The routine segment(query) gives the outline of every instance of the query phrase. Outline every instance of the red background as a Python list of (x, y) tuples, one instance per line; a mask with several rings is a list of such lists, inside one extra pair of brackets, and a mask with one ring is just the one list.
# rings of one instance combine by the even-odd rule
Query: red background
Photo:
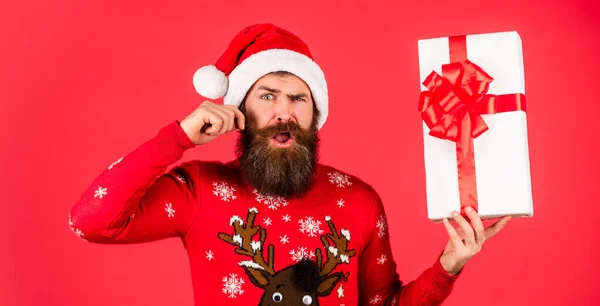
[[(303, 37), (326, 72), (330, 86), (331, 116), (323, 131), (322, 161), (362, 177), (379, 191), (387, 207), (395, 254), (403, 280), (410, 281), (429, 265), (447, 241), (443, 226), (426, 220), (426, 212), (421, 120), (416, 109), (419, 91), (417, 39), (458, 34), (518, 30), (523, 41), (535, 218), (513, 220), (501, 234), (484, 245), (483, 251), (470, 262), (446, 305), (589, 305), (600, 298), (596, 285), (599, 265), (597, 244), (599, 204), (598, 145), (599, 111), (596, 79), (600, 62), (600, 11), (596, 5), (573, 0), (558, 4), (536, 5), (514, 0), (474, 1), (430, 1), (401, 4), (396, 1), (265, 1), (214, 1), (4, 1), (0, 14), (0, 113), (1, 169), (0, 186), (2, 209), (0, 216), (0, 305), (192, 305), (192, 292), (186, 254), (177, 239), (130, 246), (95, 245), (80, 240), (68, 229), (68, 210), (95, 176), (114, 160), (156, 134), (159, 128), (175, 119), (181, 119), (204, 100), (194, 92), (191, 80), (195, 69), (214, 62), (237, 31), (250, 23), (273, 22)], [(189, 151), (183, 160), (194, 158), (227, 160), (233, 157), (233, 133), (206, 146)]]

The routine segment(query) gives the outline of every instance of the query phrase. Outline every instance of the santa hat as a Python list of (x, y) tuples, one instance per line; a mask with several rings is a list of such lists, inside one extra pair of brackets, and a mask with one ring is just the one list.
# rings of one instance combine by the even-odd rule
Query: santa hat
[(270, 24), (257, 24), (245, 28), (235, 36), (225, 51), (214, 65), (207, 65), (197, 70), (193, 77), (193, 84), (196, 90), (200, 95), (212, 99), (224, 97), (224, 105), (240, 106), (248, 91), (257, 80), (269, 73), (279, 71), (287, 71), (302, 79), (308, 86), (311, 91), (314, 102), (321, 115), (317, 123), (320, 130), (328, 117), (328, 93), (327, 84), (323, 72), (313, 59), (307, 45), (297, 36), (288, 31)]

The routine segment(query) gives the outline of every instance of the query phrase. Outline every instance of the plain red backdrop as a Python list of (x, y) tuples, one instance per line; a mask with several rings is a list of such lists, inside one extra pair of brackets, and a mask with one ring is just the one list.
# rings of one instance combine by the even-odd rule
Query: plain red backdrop
[[(214, 62), (237, 31), (250, 23), (273, 22), (303, 37), (326, 72), (330, 88), (331, 115), (323, 131), (322, 161), (362, 177), (380, 192), (388, 211), (395, 256), (402, 279), (410, 281), (429, 265), (447, 241), (444, 227), (427, 220), (421, 122), (417, 109), (419, 90), (417, 39), (433, 37), (517, 29), (523, 40), (531, 163), (535, 216), (531, 219), (514, 219), (500, 235), (485, 244), (482, 252), (470, 262), (446, 305), (592, 305), (600, 296), (597, 290), (599, 189), (598, 145), (599, 117), (597, 73), (600, 66), (600, 11), (597, 4), (569, 0), (559, 4), (526, 4), (520, 0), (411, 2), (385, 1), (6, 1), (0, 11), (0, 112), (1, 169), (0, 186), (2, 209), (0, 216), (0, 305), (193, 305), (187, 257), (179, 241), (174, 239), (136, 245), (96, 245), (79, 240), (68, 228), (69, 209), (95, 176), (114, 160), (156, 134), (159, 128), (175, 119), (181, 119), (204, 100), (192, 89), (192, 75), (197, 68)], [(194, 158), (227, 160), (233, 157), (233, 133), (209, 145), (187, 152), (182, 161)]]

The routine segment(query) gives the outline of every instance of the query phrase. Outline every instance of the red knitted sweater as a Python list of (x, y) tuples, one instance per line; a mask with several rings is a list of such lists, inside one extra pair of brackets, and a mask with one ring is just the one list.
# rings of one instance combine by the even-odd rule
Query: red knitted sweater
[[(447, 298), (457, 277), (446, 273), (437, 260), (414, 281), (404, 283), (400, 280), (391, 251), (386, 216), (379, 196), (369, 185), (353, 176), (324, 165), (318, 165), (317, 183), (304, 198), (287, 198), (263, 196), (246, 183), (236, 160), (228, 163), (192, 161), (174, 165), (193, 144), (175, 120), (160, 130), (157, 135), (108, 167), (96, 178), (73, 207), (69, 219), (70, 228), (81, 238), (91, 242), (116, 244), (144, 242), (179, 236), (189, 256), (196, 305), (439, 305)], [(313, 265), (306, 265), (305, 258), (313, 259)]]

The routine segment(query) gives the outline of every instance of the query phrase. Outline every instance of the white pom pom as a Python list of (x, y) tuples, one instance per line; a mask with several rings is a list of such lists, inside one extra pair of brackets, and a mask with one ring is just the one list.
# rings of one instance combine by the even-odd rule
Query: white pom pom
[(214, 65), (209, 65), (201, 68), (196, 71), (193, 77), (193, 84), (197, 92), (201, 95), (208, 98), (212, 99), (216, 99), (222, 97), (226, 94), (228, 87), (228, 79), (223, 72), (218, 70)]

